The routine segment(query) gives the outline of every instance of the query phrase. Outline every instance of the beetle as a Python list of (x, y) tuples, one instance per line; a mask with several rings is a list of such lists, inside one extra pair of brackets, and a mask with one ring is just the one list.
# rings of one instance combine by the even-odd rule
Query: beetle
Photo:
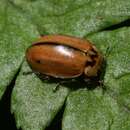
[(81, 39), (76, 37), (61, 35), (46, 35), (41, 37), (38, 41), (32, 44), (26, 51), (26, 59), (29, 65), (32, 69), (33, 71), (37, 73), (37, 72), (46, 77), (51, 77), (61, 79), (71, 79), (82, 76), (85, 80), (86, 79), (97, 76), (101, 66), (103, 60), (103, 56), (101, 54), (97, 49), (90, 41)]

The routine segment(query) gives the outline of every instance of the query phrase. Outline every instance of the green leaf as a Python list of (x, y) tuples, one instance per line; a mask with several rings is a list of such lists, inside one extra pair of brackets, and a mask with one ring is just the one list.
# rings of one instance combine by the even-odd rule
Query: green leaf
[(41, 34), (63, 34), (72, 35), (80, 37), (82, 37), (86, 35), (105, 28), (118, 23), (127, 19), (130, 17), (130, 4), (129, 0), (121, 1), (123, 0), (90, 0), (60, 0), (12, 0), (15, 5), (16, 5), (26, 13), (29, 19), (30, 18), (33, 22), (33, 23), (37, 25), (37, 27)]
[(105, 90), (101, 90), (103, 89), (101, 87), (94, 90), (88, 91), (84, 89), (85, 90), (79, 90), (70, 94), (67, 100), (66, 107), (63, 120), (63, 130), (109, 130), (107, 129), (114, 130), (126, 130), (130, 129), (130, 77), (130, 58), (129, 60), (130, 54), (130, 28), (123, 28), (115, 31), (111, 31), (98, 33), (88, 37), (88, 39), (97, 45), (104, 54), (107, 63), (106, 64), (106, 71), (104, 75), (104, 84)]
[(34, 74), (25, 75), (24, 73), (29, 72), (31, 71), (26, 63), (23, 66), (19, 76), (18, 77), (17, 81), (16, 79), (16, 84), (12, 94), (12, 111), (15, 115), (15, 116), (17, 123), (17, 127), (20, 128), (20, 127), (24, 130), (42, 130), (46, 128), (50, 123), (53, 119), (57, 113), (61, 108), (63, 105), (67, 95), (68, 95), (68, 89), (64, 87), (59, 87), (59, 89), (55, 92), (54, 93), (54, 88), (58, 85), (55, 83), (51, 83), (51, 84), (44, 82), (37, 78), (38, 77)]
[(1, 7), (0, 10), (0, 99), (3, 94), (6, 88), (9, 84), (17, 72), (20, 65), (22, 61), (24, 56), (25, 50), (32, 40), (36, 39), (37, 36), (38, 38), (38, 32), (37, 32), (35, 27), (31, 24), (31, 22), (26, 19), (25, 18), (18, 10), (12, 7), (10, 3), (9, 3), (5, 0), (6, 1), (2, 0), (0, 2)]
[(63, 126), (63, 130), (128, 130), (130, 127), (130, 115), (128, 111), (118, 105), (117, 101), (114, 98), (107, 94), (103, 94), (100, 88), (93, 91), (88, 91), (84, 89), (85, 90), (79, 90), (70, 94), (67, 100), (65, 114), (64, 112)]

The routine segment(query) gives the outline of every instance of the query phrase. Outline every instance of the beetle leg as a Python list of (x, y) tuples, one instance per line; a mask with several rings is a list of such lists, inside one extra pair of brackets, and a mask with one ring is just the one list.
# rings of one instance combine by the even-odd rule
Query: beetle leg
[(98, 82), (100, 87), (103, 89), (103, 94), (105, 92), (106, 88), (106, 86), (104, 84), (104, 80), (99, 80)]
[(53, 89), (53, 92), (55, 92), (59, 89), (60, 85), (61, 85), (68, 82), (69, 81), (61, 81), (58, 83), (57, 84)]
[(60, 87), (60, 85), (62, 85), (66, 83), (71, 83), (77, 81), (75, 79), (71, 79), (69, 80), (65, 80), (61, 81), (58, 83), (57, 84), (53, 89), (53, 92), (56, 92)]
[(29, 72), (23, 72), (23, 75), (29, 75), (35, 72), (31, 71), (27, 71)]
[(59, 83), (53, 88), (53, 92), (55, 92), (59, 89), (60, 85), (60, 83)]

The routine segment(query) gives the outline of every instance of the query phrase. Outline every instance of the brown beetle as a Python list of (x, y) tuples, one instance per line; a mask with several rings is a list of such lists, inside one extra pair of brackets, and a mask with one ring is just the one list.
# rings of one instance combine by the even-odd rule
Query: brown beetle
[(99, 70), (100, 70), (103, 59), (102, 55), (100, 53), (93, 44), (92, 44), (88, 41), (73, 37), (60, 35), (48, 35), (42, 37), (35, 43), (28, 48), (26, 52), (26, 58), (28, 63), (34, 72), (37, 72), (43, 75), (54, 77), (54, 78), (69, 79), (81, 76), (81, 74), (85, 78), (89, 78), (97, 76)]

